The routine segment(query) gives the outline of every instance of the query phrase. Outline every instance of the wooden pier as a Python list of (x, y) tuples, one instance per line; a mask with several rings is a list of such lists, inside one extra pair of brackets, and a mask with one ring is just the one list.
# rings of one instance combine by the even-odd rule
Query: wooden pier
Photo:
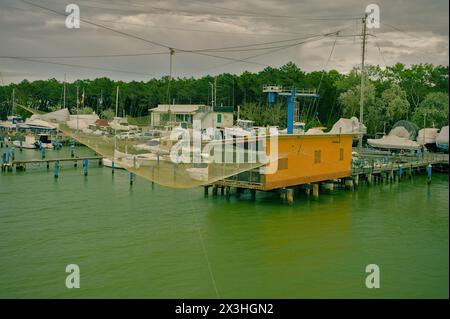
[(103, 158), (102, 156), (82, 156), (80, 157), (55, 158), (54, 159), (50, 158), (39, 159), (21, 160), (13, 160), (9, 162), (2, 164), (2, 171), (11, 171), (15, 168), (16, 170), (25, 171), (27, 165), (33, 165), (46, 164), (47, 168), (49, 168), (51, 163), (72, 162), (76, 168), (79, 161), (90, 161), (95, 160), (99, 161), (100, 166)]
[[(278, 191), (282, 200), (292, 204), (294, 200), (294, 191), (299, 190), (304, 191), (309, 198), (318, 199), (319, 195), (319, 191), (329, 193), (339, 187), (351, 190), (358, 186), (360, 182), (365, 182), (369, 185), (373, 183), (399, 181), (403, 178), (411, 177), (416, 172), (426, 172), (428, 175), (428, 181), (431, 182), (431, 170), (436, 171), (448, 171), (449, 161), (449, 154), (429, 153), (421, 155), (399, 155), (362, 153), (357, 159), (353, 161), (351, 169), (346, 177), (330, 180), (330, 179), (280, 188), (270, 191)], [(238, 175), (230, 177), (205, 186), (205, 195), (208, 195), (208, 189), (212, 188), (213, 197), (217, 195), (219, 189), (229, 197), (231, 193), (231, 189), (235, 189), (237, 195), (249, 189), (254, 199), (256, 191), (266, 191), (264, 187), (263, 181), (258, 182), (250, 180), (245, 180), (239, 179)], [(258, 174), (258, 168), (252, 170), (255, 174), (249, 174), (250, 176)]]

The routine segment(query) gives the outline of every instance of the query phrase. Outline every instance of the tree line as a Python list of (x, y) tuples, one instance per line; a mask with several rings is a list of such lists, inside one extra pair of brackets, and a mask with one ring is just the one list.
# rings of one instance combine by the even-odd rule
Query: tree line
[[(169, 85), (169, 78), (151, 79), (146, 82), (142, 81), (125, 82), (112, 80), (105, 77), (89, 80), (79, 80), (66, 84), (66, 106), (75, 114), (77, 101), (77, 87), (79, 92), (79, 100), (83, 91), (84, 98), (80, 106), (82, 112), (94, 112), (108, 119), (115, 114), (116, 86), (120, 87), (118, 114), (134, 117), (148, 116), (148, 110), (160, 104), (172, 103), (181, 104), (211, 104), (211, 83), (217, 83), (216, 105), (233, 106), (236, 113), (239, 105), (239, 117), (254, 120), (257, 125), (277, 125), (283, 128), (286, 124), (287, 105), (285, 98), (279, 97), (274, 105), (268, 105), (267, 94), (262, 91), (263, 85), (270, 84), (282, 86), (287, 89), (294, 87), (301, 89), (317, 90), (320, 98), (298, 98), (297, 113), (298, 119), (304, 121), (310, 126), (320, 125), (330, 128), (333, 123), (341, 117), (359, 116), (359, 105), (361, 80), (360, 71), (356, 68), (347, 74), (342, 74), (335, 70), (306, 72), (300, 69), (293, 63), (289, 63), (279, 68), (268, 67), (258, 73), (244, 72), (239, 75), (224, 73), (214, 77), (209, 75), (199, 78), (172, 78)], [(384, 68), (377, 66), (367, 66), (364, 85), (364, 122), (371, 133), (387, 130), (398, 120), (405, 119), (415, 122), (419, 127), (430, 126), (440, 127), (448, 124), (448, 66), (425, 64), (420, 64), (409, 66), (400, 63)], [(24, 80), (20, 83), (0, 86), (0, 117), (4, 118), (13, 112), (24, 112), (18, 109), (12, 110), (12, 91), (15, 90), (15, 102), (45, 112), (53, 111), (63, 106), (63, 85), (61, 81), (51, 79), (32, 81)]]

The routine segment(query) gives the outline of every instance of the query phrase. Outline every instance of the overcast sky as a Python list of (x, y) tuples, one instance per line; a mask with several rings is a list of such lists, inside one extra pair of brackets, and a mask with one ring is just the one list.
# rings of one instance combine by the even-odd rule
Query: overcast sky
[[(105, 0), (25, 0), (63, 14), (67, 4), (74, 3), (79, 5), (82, 19), (128, 34), (121, 34), (81, 21), (81, 29), (68, 29), (65, 25), (65, 17), (30, 5), (19, 0), (0, 0), (0, 79), (3, 83), (18, 82), (26, 78), (30, 80), (54, 78), (62, 81), (66, 72), (68, 81), (105, 76), (126, 81), (158, 78), (169, 73), (168, 46), (179, 50), (173, 55), (173, 76), (199, 76), (226, 72), (239, 74), (246, 70), (258, 71), (268, 66), (278, 67), (290, 61), (307, 71), (327, 69), (336, 69), (344, 73), (360, 63), (361, 47), (361, 22), (358, 18), (362, 16), (367, 4), (376, 3), (380, 8), (380, 28), (369, 30), (367, 60), (369, 64), (389, 65), (399, 62), (407, 64), (427, 62), (448, 65), (448, 22), (448, 0), (391, 0), (387, 1), (335, 0), (166, 0), (162, 1), (146, 0), (109, 1)], [(204, 51), (200, 54), (179, 51), (244, 46), (248, 46), (221, 52)], [(157, 53), (153, 55), (110, 57), (78, 57), (80, 56), (127, 55)], [(307, 38), (313, 36), (339, 31), (339, 36)], [(26, 59), (11, 59), (11, 57), (26, 57)], [(256, 47), (252, 44), (270, 43)], [(235, 60), (247, 59), (244, 63)]]

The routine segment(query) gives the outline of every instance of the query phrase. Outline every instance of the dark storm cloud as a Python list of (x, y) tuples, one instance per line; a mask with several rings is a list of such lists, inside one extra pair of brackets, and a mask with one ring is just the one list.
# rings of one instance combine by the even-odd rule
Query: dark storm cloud
[[(194, 54), (178, 53), (174, 55), (174, 76), (198, 76), (223, 72), (240, 73), (245, 70), (258, 71), (266, 65), (277, 67), (292, 60), (306, 71), (335, 68), (345, 73), (360, 62), (360, 38), (351, 36), (361, 32), (361, 22), (353, 19), (362, 15), (367, 4), (376, 2), (381, 8), (381, 28), (370, 32), (368, 51), (368, 63), (386, 65), (401, 62), (408, 64), (428, 62), (448, 65), (448, 0), (375, 1), (343, 0), (337, 1), (313, 0), (250, 0), (246, 1), (228, 0), (153, 1), (135, 0), (122, 1), (90, 0), (68, 1), (46, 0), (30, 0), (30, 1), (63, 13), (66, 4), (74, 2), (80, 6), (82, 18), (131, 34), (176, 48), (190, 50), (251, 44), (303, 37), (313, 34), (326, 33), (342, 29), (330, 62), (326, 65), (334, 41), (333, 37), (249, 59), (257, 64), (242, 63)], [(117, 34), (82, 22), (79, 30), (65, 28), (63, 16), (56, 15), (15, 0), (0, 0), (0, 56), (61, 56), (118, 54), (168, 51), (166, 48)], [(5, 82), (54, 77), (62, 79), (65, 72), (69, 80), (107, 76), (115, 79), (130, 80), (145, 80), (152, 76), (159, 77), (168, 74), (168, 55), (153, 55), (136, 57), (108, 58), (47, 59), (47, 61), (73, 65), (66, 66), (9, 59), (0, 59), (0, 71)], [(264, 52), (260, 51), (214, 53), (234, 59), (242, 59)], [(111, 69), (142, 73), (143, 75), (117, 72)], [(86, 68), (73, 67), (81, 64)]]

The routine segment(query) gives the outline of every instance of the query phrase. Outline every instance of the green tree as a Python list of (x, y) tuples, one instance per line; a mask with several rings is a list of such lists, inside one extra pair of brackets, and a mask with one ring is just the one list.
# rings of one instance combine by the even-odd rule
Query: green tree
[(434, 125), (435, 127), (440, 128), (443, 126), (448, 125), (449, 101), (449, 97), (447, 93), (438, 92), (434, 92), (428, 94), (415, 111), (413, 115), (413, 121), (420, 127), (426, 126), (430, 126)]
[(393, 124), (399, 120), (407, 118), (409, 111), (410, 105), (407, 98), (406, 93), (398, 84), (394, 84), (382, 92), (381, 98), (382, 108), (384, 109), (386, 118), (388, 119), (388, 124)]
[(108, 120), (112, 120), (114, 118), (115, 114), (114, 110), (110, 108), (106, 109), (101, 112), (101, 117)]

